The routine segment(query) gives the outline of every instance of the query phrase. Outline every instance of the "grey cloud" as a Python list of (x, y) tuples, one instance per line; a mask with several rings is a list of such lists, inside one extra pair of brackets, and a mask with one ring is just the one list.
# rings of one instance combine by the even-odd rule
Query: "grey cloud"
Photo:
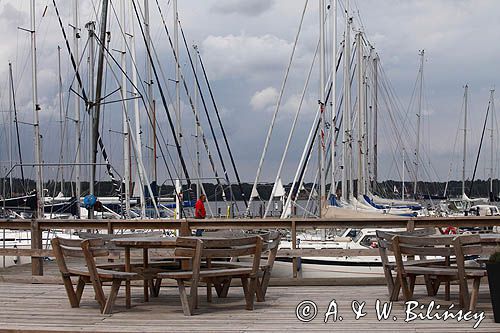
[(3, 8), (0, 14), (0, 21), (5, 21), (9, 24), (13, 24), (18, 26), (23, 24), (23, 23), (27, 22), (28, 14), (17, 9), (9, 3), (6, 3)]
[(276, 2), (273, 0), (254, 0), (250, 1), (246, 0), (221, 0), (214, 4), (210, 9), (214, 12), (224, 14), (238, 14), (248, 16), (258, 16), (272, 8)]

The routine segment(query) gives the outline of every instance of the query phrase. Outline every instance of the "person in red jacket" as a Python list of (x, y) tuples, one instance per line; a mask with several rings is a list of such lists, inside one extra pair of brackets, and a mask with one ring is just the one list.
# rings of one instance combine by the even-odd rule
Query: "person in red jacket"
[[(195, 219), (205, 219), (206, 215), (206, 211), (205, 208), (204, 203), (206, 200), (206, 196), (203, 194), (201, 194), (195, 205)], [(202, 236), (203, 230), (204, 229), (197, 229), (196, 234), (196, 236)]]

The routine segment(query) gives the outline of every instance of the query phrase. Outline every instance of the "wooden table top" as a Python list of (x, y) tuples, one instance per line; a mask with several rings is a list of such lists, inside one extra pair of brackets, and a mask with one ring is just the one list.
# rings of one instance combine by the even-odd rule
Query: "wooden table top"
[(125, 238), (120, 238), (112, 239), (111, 242), (118, 246), (124, 247), (147, 248), (154, 248), (171, 247), (175, 247), (176, 243), (176, 237), (129, 237)]

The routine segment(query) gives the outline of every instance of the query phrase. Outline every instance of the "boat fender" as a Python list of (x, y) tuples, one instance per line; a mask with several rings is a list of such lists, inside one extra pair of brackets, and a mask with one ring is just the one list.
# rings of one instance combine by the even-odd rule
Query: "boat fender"
[(94, 195), (90, 194), (86, 196), (85, 196), (83, 200), (84, 207), (88, 209), (93, 207), (95, 204), (97, 200), (97, 199)]
[(448, 226), (444, 231), (443, 233), (446, 234), (457, 234), (457, 228), (452, 226)]

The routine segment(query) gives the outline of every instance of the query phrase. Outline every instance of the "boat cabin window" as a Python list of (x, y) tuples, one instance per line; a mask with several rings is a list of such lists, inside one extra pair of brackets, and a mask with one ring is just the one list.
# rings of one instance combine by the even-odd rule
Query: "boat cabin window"
[(358, 229), (350, 229), (344, 237), (349, 237), (354, 240), (355, 240), (358, 235), (363, 233)]
[(366, 247), (373, 247), (371, 248), (377, 247), (377, 239), (376, 235), (366, 235), (366, 236), (362, 238), (359, 244)]
[(356, 230), (356, 234), (353, 237), (349, 236), (350, 237), (351, 237), (353, 242), (357, 242), (361, 239), (364, 234), (361, 230)]

